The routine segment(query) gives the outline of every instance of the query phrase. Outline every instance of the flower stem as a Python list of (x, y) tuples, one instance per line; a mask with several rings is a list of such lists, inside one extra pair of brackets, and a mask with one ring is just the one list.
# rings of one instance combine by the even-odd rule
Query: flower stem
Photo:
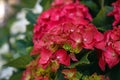
[(101, 0), (101, 8), (105, 7), (104, 6), (104, 0)]

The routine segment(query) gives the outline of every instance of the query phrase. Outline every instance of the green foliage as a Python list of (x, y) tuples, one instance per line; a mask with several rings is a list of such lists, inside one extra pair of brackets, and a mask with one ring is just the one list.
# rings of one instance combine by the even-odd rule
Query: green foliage
[(27, 47), (27, 51), (29, 47), (29, 51), (31, 46), (32, 48), (33, 44), (32, 40), (33, 36), (33, 26), (34, 28), (33, 23), (30, 24), (26, 26), (28, 27), (25, 28), (27, 28), (25, 40)]
[(37, 1), (38, 0), (21, 0), (21, 4), (19, 6), (26, 8), (33, 8), (35, 5)]
[(110, 20), (112, 19), (109, 19), (107, 15), (112, 9), (112, 7), (108, 6), (106, 6), (102, 8), (93, 20), (93, 22), (97, 27), (101, 27), (104, 26), (105, 27), (106, 26), (107, 28), (107, 24), (108, 25), (112, 22)]
[(72, 48), (72, 46), (68, 44), (64, 44), (63, 47), (64, 49), (71, 52), (72, 53), (76, 53), (76, 54), (80, 53), (81, 49), (77, 46), (74, 48)]
[(35, 24), (37, 19), (37, 17), (38, 15), (33, 13), (33, 12), (28, 10), (26, 17), (26, 18), (30, 23), (31, 24)]
[(9, 38), (8, 32), (5, 32), (7, 31), (3, 28), (0, 28), (0, 48), (6, 41), (7, 43), (8, 36)]
[(29, 53), (31, 52), (33, 47), (31, 46), (30, 46), (26, 48), (26, 52)]
[(101, 2), (104, 1), (104, 5), (108, 5), (111, 6), (113, 2), (117, 1), (115, 0), (99, 0), (98, 3), (99, 1), (99, 5), (101, 5)]
[(77, 79), (81, 79), (83, 75), (84, 74), (82, 74), (78, 72), (76, 72), (76, 77)]
[(9, 66), (17, 68), (22, 68), (22, 69), (26, 68), (26, 65), (28, 65), (28, 62), (29, 64), (32, 59), (31, 56), (27, 55), (20, 57), (9, 62), (4, 66)]
[(18, 53), (25, 54), (26, 52), (26, 42), (23, 40), (17, 40), (16, 43), (16, 49)]
[(61, 70), (58, 70), (56, 74), (56, 76), (54, 80), (67, 80), (63, 77), (65, 76), (61, 73)]
[(50, 8), (50, 7), (52, 0), (42, 0), (41, 3), (40, 3), (43, 8), (43, 10), (45, 10), (49, 8)]
[[(10, 26), (12, 25), (13, 21), (17, 20), (13, 17), (16, 17), (14, 16), (9, 17), (12, 19), (10, 20), (9, 20), (5, 26), (0, 28), (0, 47), (5, 43), (7, 42), (9, 45), (9, 40), (11, 36), (9, 30), (10, 32)], [(14, 18), (11, 18), (12, 17)]]
[[(93, 76), (84, 76), (83, 75), (82, 80), (104, 80), (104, 76), (100, 76), (96, 74), (91, 75)], [(105, 78), (105, 80), (106, 80), (106, 79)]]
[(110, 78), (110, 80), (120, 80), (120, 62), (119, 64), (109, 71), (107, 74)]
[(22, 76), (22, 72), (17, 72), (19, 73), (13, 73), (15, 74), (11, 76), (10, 79), (11, 80), (21, 80)]
[(99, 9), (98, 5), (94, 2), (91, 0), (82, 0), (80, 1), (83, 5), (84, 3), (90, 10), (93, 16), (94, 18), (97, 13), (98, 13)]
[(83, 65), (90, 64), (90, 63), (88, 59), (88, 55), (92, 52), (89, 52), (87, 53), (83, 56), (82, 57), (79, 61), (75, 63), (70, 65), (69, 68), (75, 68), (77, 66)]
[(10, 53), (5, 53), (7, 54), (2, 54), (1, 57), (6, 60), (8, 61), (12, 59), (13, 57), (14, 56)]
[[(20, 2), (21, 3), (17, 4), (12, 5), (12, 6), (16, 12), (16, 13), (20, 11), (22, 10), (20, 9), (26, 9), (27, 10), (34, 7), (36, 3), (38, 0), (20, 0)], [(14, 15), (16, 15), (15, 13)]]

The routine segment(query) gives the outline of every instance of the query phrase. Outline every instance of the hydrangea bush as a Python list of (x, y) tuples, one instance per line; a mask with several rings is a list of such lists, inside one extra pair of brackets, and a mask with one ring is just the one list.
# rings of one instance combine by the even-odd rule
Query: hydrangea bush
[[(29, 54), (26, 56), (22, 57), (23, 61), (24, 60), (21, 64), (23, 64), (22, 69), (24, 68), (21, 78), (21, 80), (120, 80), (120, 63), (119, 65), (120, 57), (120, 25), (119, 27), (120, 19), (120, 0), (105, 0), (107, 1), (102, 0), (98, 1), (94, 0), (56, 0), (50, 1), (44, 0), (40, 3), (42, 3), (44, 9), (45, 9), (40, 15), (39, 14), (37, 19), (35, 18), (36, 21), (34, 21), (30, 20), (30, 16), (36, 16), (36, 15), (32, 13), (28, 13), (28, 19), (34, 26), (31, 30), (33, 31), (32, 40), (27, 34), (26, 38), (30, 38), (32, 42), (27, 40), (28, 46), (33, 46), (31, 51), (31, 47), (28, 47), (27, 50), (30, 49)], [(16, 65), (12, 64), (13, 65), (9, 64), (11, 66), (16, 67)], [(18, 63), (14, 61), (10, 63)], [(19, 57), (18, 61), (20, 61), (21, 57), (20, 59)], [(19, 67), (16, 68), (21, 68), (18, 64)], [(30, 33), (30, 31), (29, 30), (28, 34)], [(31, 25), (27, 26), (30, 27)], [(29, 44), (32, 43), (33, 42), (33, 44)]]

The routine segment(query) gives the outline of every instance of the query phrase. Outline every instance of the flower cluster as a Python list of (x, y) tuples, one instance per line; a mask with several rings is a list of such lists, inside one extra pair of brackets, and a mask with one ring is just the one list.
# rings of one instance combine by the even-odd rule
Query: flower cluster
[(73, 48), (79, 47), (80, 51), (83, 48), (89, 49), (93, 49), (96, 43), (103, 39), (103, 35), (99, 32), (98, 32), (96, 28), (93, 24), (89, 23), (92, 21), (92, 18), (88, 11), (88, 9), (85, 5), (77, 3), (70, 3), (63, 6), (55, 7), (54, 6), (48, 10), (43, 12), (39, 17), (36, 24), (35, 25), (34, 32), (34, 36), (33, 40), (34, 44), (34, 48), (31, 54), (36, 54), (40, 53), (41, 50), (40, 49), (44, 47), (54, 52), (57, 49), (61, 47), (65, 44), (69, 44)]
[[(80, 80), (79, 78), (80, 77), (81, 77), (83, 78), (81, 80), (96, 80), (96, 79), (99, 80), (110, 80), (109, 77), (102, 75), (98, 75), (95, 73), (90, 76), (87, 76), (82, 77), (82, 73), (81, 75), (75, 68), (71, 68), (73, 69), (66, 69), (62, 70), (62, 73), (66, 76), (63, 76), (67, 79), (72, 80)], [(78, 77), (78, 75), (79, 75), (79, 76)]]
[(104, 38), (105, 45), (103, 49), (102, 50), (102, 54), (99, 61), (99, 64), (102, 70), (106, 70), (105, 69), (106, 62), (108, 64), (109, 68), (111, 68), (117, 64), (118, 64), (120, 60), (119, 55), (120, 57), (120, 26), (116, 27), (113, 28), (115, 29), (106, 31), (104, 35), (105, 35), (105, 40)]
[(112, 25), (115, 26), (119, 24), (120, 22), (120, 0), (115, 1), (117, 2), (112, 3), (113, 8), (114, 7), (113, 11), (108, 14), (108, 16), (114, 16), (115, 20)]
[[(23, 79), (21, 80), (27, 80), (31, 79), (38, 80), (49, 80), (50, 78), (50, 72), (55, 72), (59, 69), (60, 65), (69, 66), (70, 64), (70, 59), (74, 61), (78, 61), (75, 55), (75, 53), (80, 53), (80, 52), (84, 47), (84, 49), (93, 50), (95, 49), (99, 51), (99, 64), (100, 68), (104, 71), (107, 63), (110, 69), (111, 68), (117, 64), (119, 63), (120, 47), (120, 26), (116, 27), (112, 30), (107, 31), (103, 34), (97, 30), (96, 26), (95, 25), (91, 23), (92, 19), (92, 18), (87, 7), (76, 0), (75, 4), (73, 0), (55, 0), (52, 4), (50, 9), (47, 10), (42, 13), (38, 18), (37, 22), (34, 27), (33, 41), (34, 45), (32, 50), (31, 55), (37, 55), (39, 56), (35, 62), (36, 64), (31, 63), (23, 74)], [(119, 7), (120, 0), (116, 1), (118, 2), (113, 3), (114, 8), (116, 8), (108, 15), (114, 15), (115, 17), (115, 21), (112, 25), (117, 25), (120, 21), (119, 12), (120, 14), (120, 5)], [(76, 74), (76, 69), (73, 69), (69, 70), (64, 70), (63, 73), (66, 77), (71, 78), (75, 78)], [(70, 77), (66, 72), (73, 73)]]
[[(51, 8), (48, 10), (42, 13), (40, 17), (39, 17), (36, 26), (35, 24), (34, 32), (34, 36), (33, 40), (35, 49), (39, 49), (35, 47), (37, 47), (38, 46), (39, 48), (46, 47), (49, 49), (52, 47), (54, 47), (54, 45), (58, 44), (62, 45), (67, 42), (73, 43), (72, 42), (70, 39), (70, 33), (72, 38), (75, 34), (71, 34), (74, 33), (75, 33), (81, 36), (80, 33), (80, 29), (86, 27), (92, 19), (89, 13), (88, 14), (88, 10), (84, 5), (75, 3), (70, 3), (72, 4), (69, 4), (62, 6), (56, 8), (56, 7)], [(81, 38), (79, 38), (79, 41), (77, 38), (77, 42), (79, 43), (81, 42)], [(75, 41), (74, 39), (73, 41)], [(35, 53), (34, 51), (33, 53)], [(75, 31), (77, 32), (74, 32)]]
[[(53, 54), (57, 54), (55, 58), (57, 58), (61, 56), (62, 58), (60, 58), (59, 63), (62, 64), (70, 66), (70, 61), (68, 53), (63, 49), (67, 49), (63, 47), (66, 45), (66, 44), (72, 47), (71, 48), (70, 50), (67, 50), (74, 53), (78, 53), (83, 49), (81, 48), (90, 49), (94, 49), (94, 47), (100, 48), (102, 46), (100, 42), (101, 42), (104, 38), (103, 34), (100, 33), (92, 23), (90, 23), (92, 20), (92, 18), (88, 11), (88, 9), (85, 5), (77, 3), (71, 3), (71, 0), (70, 3), (65, 4), (63, 3), (64, 5), (60, 5), (58, 7), (54, 7), (54, 6), (51, 8), (46, 11), (45, 11), (40, 15), (34, 28), (34, 36), (33, 40), (34, 44), (34, 48), (32, 52), (31, 51), (31, 55), (38, 54), (40, 54), (40, 58), (39, 63), (41, 66), (41, 67), (45, 68), (50, 64), (52, 60), (50, 59), (55, 55)], [(55, 6), (59, 4), (58, 3), (57, 0), (56, 0), (56, 4)], [(63, 58), (62, 56), (63, 54), (64, 56)], [(62, 2), (60, 2), (61, 4), (62, 4)], [(60, 49), (62, 50), (59, 50)]]
[(120, 15), (119, 17), (120, 13), (120, 7), (119, 3), (120, 5), (120, 0), (115, 1), (117, 2), (112, 3), (113, 7), (114, 7), (113, 11), (108, 14), (108, 16), (112, 16), (113, 15), (115, 19), (115, 20), (112, 25), (113, 25), (113, 30), (109, 30), (104, 33), (104, 40), (100, 42), (103, 43), (104, 43), (103, 48), (99, 49), (101, 48), (98, 49), (102, 50), (99, 52), (101, 52), (99, 56), (99, 65), (100, 67), (104, 72), (106, 65), (107, 62), (109, 68), (111, 68), (118, 64), (120, 60), (119, 55), (120, 57), (120, 25), (119, 27), (120, 21)]
[(37, 59), (33, 61), (27, 66), (27, 68), (23, 73), (22, 80), (49, 80), (49, 73), (50, 75), (49, 71), (50, 73), (50, 68), (48, 68), (45, 70), (38, 66), (37, 67), (37, 63), (38, 59)]
[(68, 4), (73, 3), (73, 0), (54, 0), (54, 3), (53, 1), (52, 6), (56, 7), (60, 6), (58, 7)]

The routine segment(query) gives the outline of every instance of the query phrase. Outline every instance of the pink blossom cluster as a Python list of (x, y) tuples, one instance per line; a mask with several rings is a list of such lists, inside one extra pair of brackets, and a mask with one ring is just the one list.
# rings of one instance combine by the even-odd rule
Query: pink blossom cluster
[[(83, 48), (89, 49), (93, 49), (96, 43), (103, 39), (103, 37), (101, 33), (97, 31), (96, 27), (92, 24), (90, 23), (92, 20), (92, 18), (90, 14), (89, 13), (88, 9), (85, 5), (81, 4), (80, 5), (77, 1), (74, 4), (72, 0), (55, 0), (52, 4), (52, 8), (49, 9), (45, 11), (39, 16), (36, 24), (35, 25), (34, 30), (33, 41), (34, 45), (31, 55), (35, 55), (38, 54), (39, 56), (38, 60), (37, 61), (37, 66), (35, 67), (39, 67), (46, 70), (48, 68), (49, 68), (54, 72), (59, 68), (60, 64), (62, 64), (66, 66), (69, 66), (70, 64), (70, 57), (69, 53), (62, 47), (66, 44), (68, 44), (74, 48), (79, 47), (77, 48), (81, 50)], [(21, 80), (26, 80), (25, 78), (29, 77), (30, 74), (29, 73), (29, 66), (26, 71), (23, 74), (23, 79)], [(94, 36), (98, 34), (99, 36), (100, 34), (100, 38), (96, 36)], [(65, 2), (67, 1), (68, 3)], [(24, 77), (25, 75), (26, 77)]]
[[(31, 70), (36, 68), (40, 69), (44, 69), (39, 71), (40, 72), (45, 72), (45, 70), (50, 69), (48, 71), (56, 72), (60, 65), (69, 66), (70, 64), (70, 59), (74, 60), (72, 61), (77, 61), (77, 60), (74, 54), (77, 49), (79, 54), (83, 48), (86, 49), (92, 50), (97, 49), (99, 52), (100, 50), (99, 59), (99, 65), (100, 67), (104, 72), (106, 64), (108, 64), (109, 68), (111, 68), (117, 64), (119, 63), (120, 47), (120, 26), (116, 27), (115, 26), (113, 30), (109, 30), (107, 31), (103, 34), (97, 30), (96, 26), (95, 25), (91, 23), (92, 19), (92, 18), (87, 7), (85, 5), (78, 3), (78, 1), (76, 0), (75, 4), (73, 1), (74, 0), (55, 0), (52, 4), (51, 8), (43, 12), (38, 18), (37, 22), (34, 27), (33, 42), (34, 44), (33, 49), (31, 53), (31, 55), (37, 55), (40, 57), (34, 62), (36, 62), (36, 66), (31, 68), (30, 66), (26, 68), (28, 69), (23, 73), (23, 79), (21, 80), (26, 80), (26, 78), (29, 78), (32, 74)], [(120, 18), (118, 13), (120, 13), (120, 6), (118, 5), (120, 2), (120, 0), (117, 0), (117, 2), (113, 3), (115, 9), (109, 14), (115, 16), (115, 21), (112, 25), (116, 25), (120, 22)], [(49, 74), (46, 73), (45, 75), (39, 74), (39, 79), (38, 77), (34, 80), (48, 80)], [(64, 47), (66, 44), (70, 46), (70, 47), (71, 48), (66, 50)], [(72, 57), (71, 54), (71, 49), (73, 49), (72, 53)], [(37, 75), (32, 75), (35, 76)]]
[(37, 59), (33, 61), (32, 61), (27, 67), (25, 71), (23, 73), (22, 79), (20, 80), (49, 80), (48, 72), (51, 70), (49, 69), (44, 70), (38, 66), (37, 67), (37, 63), (36, 63), (38, 59)]
[(54, 3), (53, 1), (51, 5), (55, 7), (58, 7), (63, 6), (67, 4), (73, 3), (73, 0), (54, 0)]
[(104, 72), (106, 64), (107, 63), (109, 67), (110, 68), (111, 68), (117, 64), (118, 64), (120, 60), (119, 56), (120, 58), (120, 26), (116, 27), (115, 26), (113, 30), (109, 30), (104, 33), (105, 38), (104, 41), (105, 44), (102, 50), (102, 52), (99, 62), (100, 67)]
[(108, 16), (112, 16), (113, 15), (115, 19), (112, 25), (113, 25), (113, 30), (109, 30), (104, 33), (104, 40), (100, 43), (104, 43), (103, 48), (101, 48), (101, 52), (99, 56), (99, 64), (100, 68), (104, 71), (107, 63), (108, 65), (108, 67), (111, 68), (118, 64), (120, 60), (119, 56), (120, 58), (120, 25), (119, 27), (120, 21), (120, 0), (115, 1), (117, 2), (112, 3), (113, 7), (114, 7), (113, 11), (108, 14)]
[[(41, 54), (40, 55), (39, 65), (41, 65), (41, 67), (45, 68), (50, 64), (52, 60), (51, 59), (54, 55), (55, 53), (56, 57), (54, 58), (57, 58), (59, 62), (58, 63), (68, 66), (70, 65), (70, 60), (69, 55), (64, 49), (60, 49), (66, 44), (68, 44), (73, 48), (77, 48), (80, 50), (82, 50), (82, 48), (93, 50), (95, 48), (93, 47), (99, 48), (103, 45), (102, 44), (101, 42), (104, 38), (103, 34), (98, 31), (95, 26), (91, 23), (90, 23), (92, 20), (91, 14), (90, 16), (88, 9), (85, 5), (77, 3), (71, 3), (71, 2), (69, 3), (61, 6), (56, 7), (52, 6), (52, 8), (48, 9), (49, 10), (43, 12), (39, 17), (36, 24), (35, 25), (34, 30), (34, 34), (33, 38), (34, 46), (33, 50), (31, 53), (31, 55), (37, 54)], [(72, 0), (68, 0), (70, 1)], [(63, 56), (64, 54), (64, 58)], [(60, 57), (62, 58), (59, 58)]]
[(114, 20), (115, 19), (112, 25), (115, 26), (119, 24), (120, 24), (120, 0), (115, 1), (117, 2), (112, 3), (113, 8), (114, 7), (113, 11), (108, 14), (108, 16), (114, 16)]
[[(72, 4), (69, 4), (59, 7), (56, 8), (56, 7), (51, 8), (48, 10), (42, 13), (39, 17), (34, 29), (34, 36), (33, 40), (35, 49), (41, 48), (44, 47), (50, 48), (51, 45), (59, 44), (61, 45), (68, 41), (68, 38), (70, 38), (70, 34), (73, 33), (74, 33), (75, 30), (81, 30), (77, 28), (81, 27), (80, 28), (86, 27), (84, 26), (89, 24), (89, 23), (92, 19), (89, 13), (88, 14), (88, 10), (84, 5), (75, 3), (70, 3)], [(78, 33), (79, 36), (80, 31), (76, 31), (76, 35)], [(39, 46), (38, 47), (38, 48), (35, 47)], [(74, 34), (73, 35), (74, 37)]]
[(94, 25), (90, 23), (92, 20), (92, 18), (88, 11), (88, 9), (85, 5), (77, 3), (70, 3), (63, 6), (55, 7), (53, 7), (48, 10), (43, 12), (39, 17), (36, 24), (35, 25), (34, 32), (34, 36), (33, 40), (34, 44), (34, 48), (31, 54), (36, 54), (40, 53), (41, 50), (40, 49), (44, 47), (47, 49), (54, 51), (56, 50), (54, 49), (61, 47), (65, 44), (69, 44), (73, 47), (71, 48), (79, 47), (80, 49), (84, 48), (89, 49), (93, 49), (95, 48), (93, 47), (98, 45), (94, 43), (97, 43), (103, 39), (103, 35), (99, 32), (98, 31)]
[(32, 61), (29, 65), (28, 64), (26, 69), (23, 73), (22, 80), (32, 80), (30, 79), (35, 80), (51, 80), (50, 77), (51, 72), (56, 72), (58, 69), (61, 63), (62, 64), (66, 66), (69, 66), (70, 64), (70, 58), (66, 51), (62, 49), (57, 50), (53, 55), (52, 52), (49, 50), (43, 49), (41, 53), (40, 54), (40, 58), (39, 56), (36, 60)]

